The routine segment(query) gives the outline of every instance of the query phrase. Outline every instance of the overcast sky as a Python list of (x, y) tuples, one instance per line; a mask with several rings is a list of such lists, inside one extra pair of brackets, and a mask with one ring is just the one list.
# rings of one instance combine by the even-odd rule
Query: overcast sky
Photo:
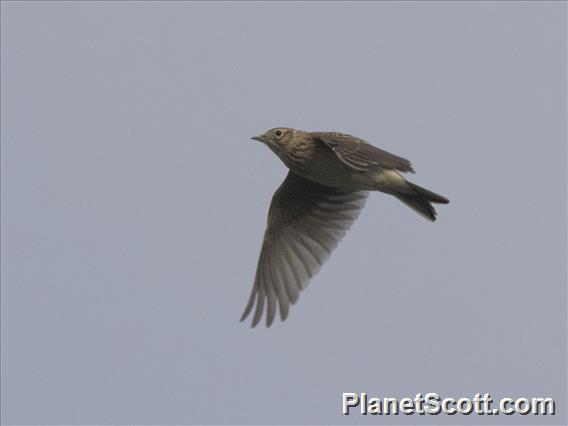
[[(2, 2), (1, 54), (2, 150), (2, 423), (7, 424), (349, 424), (466, 424), (566, 424), (566, 4), (562, 2), (203, 3), (199, 2)], [(374, 193), (357, 223), (290, 312), (289, 319), (268, 329), (238, 322), (251, 288), (271, 196), (287, 170), (267, 148), (248, 138), (276, 126), (348, 132), (414, 162), (413, 181), (448, 197), (452, 204), (438, 207), (438, 222), (431, 224), (393, 198)], [(557, 417), (485, 416), (366, 417), (341, 415), (341, 392), (362, 392), (381, 397), (401, 397), (430, 392), (457, 398), (487, 392), (499, 397), (554, 397), (560, 405)]]

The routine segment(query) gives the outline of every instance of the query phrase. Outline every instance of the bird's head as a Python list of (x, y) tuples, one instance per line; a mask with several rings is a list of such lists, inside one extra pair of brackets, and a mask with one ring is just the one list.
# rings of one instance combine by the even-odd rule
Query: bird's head
[(295, 137), (296, 130), (289, 128), (277, 127), (279, 128), (274, 128), (261, 135), (255, 136), (250, 139), (252, 139), (261, 142), (265, 144), (279, 156), (287, 150), (293, 144)]

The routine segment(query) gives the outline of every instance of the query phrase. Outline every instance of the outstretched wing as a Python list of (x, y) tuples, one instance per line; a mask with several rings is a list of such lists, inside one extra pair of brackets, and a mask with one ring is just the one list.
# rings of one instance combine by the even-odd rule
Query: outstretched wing
[(270, 326), (274, 320), (278, 303), (281, 319), (285, 320), (289, 311), (289, 306), (298, 300), (300, 291), (306, 288), (310, 280), (318, 271), (358, 216), (366, 201), (367, 192), (345, 192), (315, 183), (290, 172), (273, 196), (268, 216), (268, 220), (251, 295), (241, 319), (245, 319), (256, 305), (252, 325), (256, 326), (261, 319), (266, 305), (266, 325)]
[(367, 171), (380, 168), (385, 169), (392, 169), (404, 172), (414, 172), (410, 161), (401, 157), (395, 155), (376, 147), (361, 139), (345, 134), (334, 132), (312, 132), (311, 134), (314, 140), (319, 140), (332, 149), (339, 159), (352, 168), (359, 171)]

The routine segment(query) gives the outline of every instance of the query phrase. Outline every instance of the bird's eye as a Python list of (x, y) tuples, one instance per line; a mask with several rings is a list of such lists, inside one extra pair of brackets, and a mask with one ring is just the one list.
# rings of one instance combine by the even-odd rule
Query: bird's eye
[(278, 130), (275, 130), (275, 136), (279, 138), (282, 137), (283, 133), (284, 132), (280, 129), (276, 129)]

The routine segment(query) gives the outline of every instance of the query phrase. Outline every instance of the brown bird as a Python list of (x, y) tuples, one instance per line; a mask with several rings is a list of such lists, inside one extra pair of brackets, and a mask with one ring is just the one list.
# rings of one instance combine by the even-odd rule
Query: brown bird
[(270, 326), (275, 317), (278, 304), (282, 321), (287, 318), (290, 305), (297, 302), (300, 291), (306, 288), (311, 278), (315, 275), (356, 219), (364, 206), (369, 191), (380, 191), (394, 196), (430, 221), (436, 221), (436, 212), (431, 203), (447, 204), (450, 200), (406, 180), (399, 172), (414, 172), (410, 161), (380, 149), (359, 138), (336, 132), (309, 132), (288, 128), (274, 128), (261, 135), (251, 138), (265, 144), (278, 156), (289, 169), (288, 175), (273, 196), (268, 215), (268, 220), (251, 295), (242, 317), (241, 322), (249, 315), (256, 303), (252, 326), (257, 326), (267, 305), (266, 326)]

